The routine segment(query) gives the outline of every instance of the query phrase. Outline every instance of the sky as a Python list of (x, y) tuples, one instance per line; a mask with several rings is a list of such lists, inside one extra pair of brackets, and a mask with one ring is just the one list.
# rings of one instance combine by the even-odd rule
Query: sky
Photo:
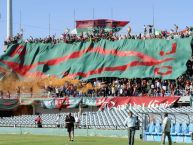
[[(20, 26), (24, 32), (24, 38), (28, 38), (32, 35), (34, 38), (45, 37), (49, 35), (49, 17), (50, 19), (50, 34), (59, 37), (65, 30), (67, 28), (73, 29), (75, 25), (74, 20), (97, 19), (103, 18), (119, 20), (123, 20), (130, 21), (129, 25), (130, 25), (132, 29), (132, 33), (137, 34), (143, 31), (143, 25), (153, 24), (153, 6), (154, 8), (154, 24), (156, 29), (171, 30), (169, 29), (174, 28), (174, 24), (178, 25), (180, 29), (184, 29), (187, 26), (193, 26), (193, 0), (13, 0), (13, 33), (14, 35), (20, 32)], [(6, 0), (0, 0), (0, 54), (3, 54), (3, 42), (6, 38)], [(126, 28), (120, 33), (126, 33), (127, 29)]]

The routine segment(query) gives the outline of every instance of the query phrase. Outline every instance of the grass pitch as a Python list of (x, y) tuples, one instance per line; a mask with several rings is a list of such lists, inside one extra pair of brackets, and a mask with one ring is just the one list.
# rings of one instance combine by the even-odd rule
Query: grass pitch
[[(74, 141), (75, 142), (69, 142), (67, 137), (57, 136), (47, 136), (39, 135), (41, 136), (29, 135), (0, 135), (0, 145), (128, 145), (128, 142), (126, 138), (119, 138), (101, 137), (76, 137)], [(160, 145), (160, 143), (158, 142), (147, 142), (137, 141), (136, 140), (135, 145)], [(175, 143), (175, 145), (186, 145), (188, 144), (179, 143)]]

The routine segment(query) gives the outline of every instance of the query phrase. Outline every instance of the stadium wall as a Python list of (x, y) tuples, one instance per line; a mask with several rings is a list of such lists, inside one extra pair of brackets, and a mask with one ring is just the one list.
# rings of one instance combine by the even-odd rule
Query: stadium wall
[(0, 117), (9, 117), (13, 116), (26, 115), (32, 115), (33, 113), (33, 106), (31, 105), (19, 105), (18, 107), (13, 109), (7, 110), (0, 110)]
[[(77, 112), (75, 113), (79, 112), (79, 108), (63, 108), (59, 110), (60, 109), (47, 109), (43, 108), (39, 105), (36, 105), (35, 108), (35, 114), (55, 114), (64, 112), (66, 113), (70, 112), (74, 113)], [(88, 107), (84, 108), (85, 107), (81, 108), (81, 112), (95, 112), (99, 110), (99, 108), (97, 107)]]
[[(67, 132), (66, 129), (62, 128), (17, 128), (5, 127), (1, 127), (0, 130), (0, 134), (20, 134), (39, 135), (48, 135), (63, 136), (67, 136)], [(75, 129), (75, 136), (97, 136), (114, 137), (121, 137), (126, 138), (127, 136), (127, 130), (113, 130), (107, 129), (109, 130), (97, 129)], [(137, 130), (136, 133), (135, 137), (138, 139), (140, 139), (140, 131)]]

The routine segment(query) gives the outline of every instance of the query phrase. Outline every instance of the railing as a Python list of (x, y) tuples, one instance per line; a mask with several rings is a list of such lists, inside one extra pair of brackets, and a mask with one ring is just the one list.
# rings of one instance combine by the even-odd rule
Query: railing
[[(36, 98), (47, 97), (45, 98), (51, 97), (49, 98), (57, 97), (56, 93), (52, 92), (53, 93), (48, 94), (48, 92), (42, 92), (40, 93), (22, 93), (18, 95), (19, 94), (12, 94), (9, 96), (0, 96), (0, 98), (10, 99), (23, 98)], [(176, 90), (176, 93), (173, 95), (178, 96), (186, 96), (185, 91), (186, 90)], [(85, 97), (83, 96), (88, 97), (86, 96), (90, 97), (93, 97), (100, 96), (95, 93), (91, 93), (93, 94), (83, 94), (81, 95), (77, 94), (77, 97)], [(169, 96), (172, 96), (172, 93), (168, 91), (167, 92), (166, 91), (164, 95), (165, 97)], [(99, 95), (102, 96), (111, 97), (115, 96), (115, 95), (103, 94), (104, 95)], [(155, 96), (153, 97), (158, 97), (163, 95), (160, 93)], [(65, 95), (63, 97), (67, 96), (69, 97), (74, 95)], [(117, 95), (118, 96), (123, 96), (121, 95)], [(136, 95), (138, 96), (141, 94)]]
[[(126, 126), (114, 125), (80, 125), (76, 128), (83, 129), (90, 129), (94, 128), (99, 129), (112, 129), (117, 130), (124, 129), (128, 128)], [(24, 128), (38, 128), (36, 124), (21, 124), (5, 123), (0, 123), (0, 127), (8, 127), (21, 128), (19, 127)], [(42, 128), (58, 128), (58, 126), (57, 126), (58, 124), (42, 124)], [(65, 125), (63, 124), (59, 124), (59, 129), (60, 128), (65, 128)]]

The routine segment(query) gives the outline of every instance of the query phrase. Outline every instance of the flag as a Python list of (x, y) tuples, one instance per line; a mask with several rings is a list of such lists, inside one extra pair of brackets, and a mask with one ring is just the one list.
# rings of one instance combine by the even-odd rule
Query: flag
[(158, 29), (155, 30), (155, 35), (159, 35), (162, 34), (162, 31)]
[(128, 39), (116, 41), (111, 41), (103, 39), (97, 42), (76, 42), (72, 44), (61, 43), (55, 44), (45, 43), (47, 44), (39, 43), (27, 43), (23, 42), (15, 44), (9, 45), (7, 50), (0, 58), (0, 74), (6, 70), (15, 73), (19, 78), (26, 77), (43, 77), (52, 76), (60, 78), (64, 77), (68, 77), (83, 80), (87, 80), (92, 78), (105, 77), (132, 78), (148, 78), (175, 79), (184, 73), (187, 70), (186, 63), (191, 57), (192, 52), (191, 45), (192, 37), (168, 40), (161, 39), (139, 40), (128, 40)]
[(55, 104), (55, 99), (51, 99), (49, 100), (42, 100), (41, 103), (41, 107), (48, 109), (54, 109), (56, 107)]
[(123, 27), (129, 23), (129, 21), (120, 21), (104, 19), (98, 19), (96, 20), (86, 20), (76, 21), (76, 27), (77, 33), (86, 32), (93, 32), (97, 33), (101, 31), (99, 30), (104, 30), (106, 32), (116, 32), (120, 31)]

